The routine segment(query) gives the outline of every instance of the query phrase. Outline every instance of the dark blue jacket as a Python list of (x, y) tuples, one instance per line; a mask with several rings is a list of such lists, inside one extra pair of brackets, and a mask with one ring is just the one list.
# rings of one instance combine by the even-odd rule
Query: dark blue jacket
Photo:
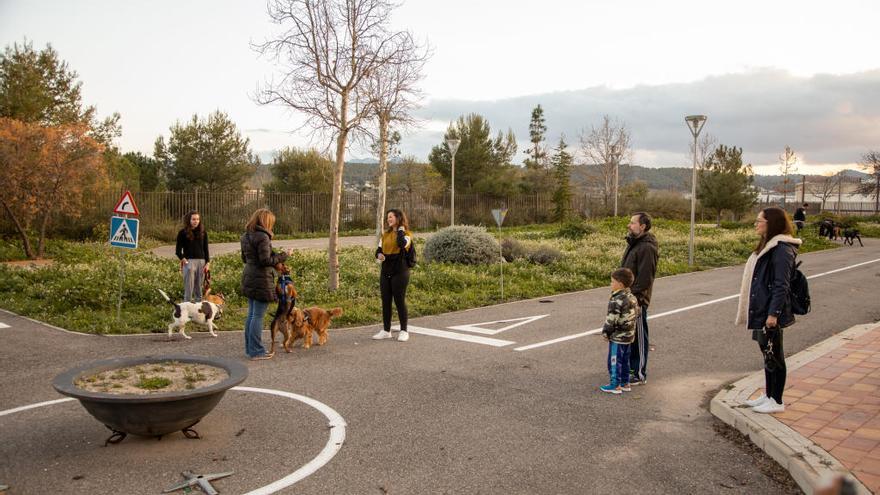
[(777, 325), (781, 328), (789, 326), (795, 321), (790, 302), (790, 282), (794, 273), (797, 249), (795, 245), (780, 241), (775, 247), (771, 249), (758, 259), (756, 263), (750, 288), (750, 297), (748, 313), (748, 329), (760, 329), (764, 327), (768, 315), (777, 315)]

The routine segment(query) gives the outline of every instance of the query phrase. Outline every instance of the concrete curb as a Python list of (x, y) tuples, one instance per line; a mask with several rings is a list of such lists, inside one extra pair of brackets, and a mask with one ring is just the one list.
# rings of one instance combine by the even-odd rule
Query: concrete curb
[[(808, 495), (812, 495), (821, 484), (836, 474), (844, 473), (857, 489), (857, 493), (869, 495), (870, 491), (866, 488), (836, 459), (825, 450), (775, 418), (771, 415), (755, 413), (749, 408), (742, 405), (756, 391), (764, 387), (764, 370), (752, 374), (726, 387), (715, 396), (710, 403), (710, 412), (719, 419), (742, 433), (783, 467), (787, 469), (802, 490)], [(789, 358), (786, 363), (790, 372), (834, 350), (877, 327), (877, 322), (855, 326), (810, 347)]]

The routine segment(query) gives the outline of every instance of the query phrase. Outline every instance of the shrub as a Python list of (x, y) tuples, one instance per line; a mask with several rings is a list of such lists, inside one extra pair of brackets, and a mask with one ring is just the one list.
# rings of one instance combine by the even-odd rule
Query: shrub
[(527, 247), (519, 240), (512, 238), (504, 238), (501, 243), (502, 255), (507, 262), (512, 262), (525, 257), (528, 253)]
[(546, 265), (556, 262), (562, 255), (561, 251), (553, 246), (548, 244), (539, 244), (529, 251), (527, 255), (528, 261), (535, 264)]
[(575, 240), (579, 240), (591, 234), (595, 233), (596, 228), (582, 221), (570, 220), (561, 226), (558, 232), (558, 236), (568, 239)]
[(493, 237), (486, 232), (485, 228), (470, 226), (454, 226), (442, 229), (434, 234), (427, 240), (424, 251), (425, 260), (431, 262), (443, 262), (463, 264), (468, 265), (496, 263), (500, 256), (498, 244)]

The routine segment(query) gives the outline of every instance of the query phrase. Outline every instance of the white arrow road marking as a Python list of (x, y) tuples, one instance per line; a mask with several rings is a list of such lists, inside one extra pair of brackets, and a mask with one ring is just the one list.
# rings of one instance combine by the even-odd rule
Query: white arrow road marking
[[(470, 325), (463, 325), (446, 327), (450, 329), (466, 331), (488, 335), (493, 335), (513, 328), (533, 322), (548, 316), (550, 315), (548, 314), (534, 316), (500, 320), (478, 323)], [(482, 328), (483, 325), (491, 325), (501, 323), (507, 323), (510, 322), (518, 322), (498, 329), (490, 329)]]
[[(420, 334), (480, 344), (496, 347), (501, 347), (516, 343), (514, 341), (510, 341), (478, 336), (462, 334), (441, 330), (420, 327), (409, 325), (408, 331), (415, 334)], [(399, 326), (395, 325), (392, 330), (399, 330)]]
[(0, 322), (0, 329), (5, 328), (10, 328), (10, 326), (4, 323)]

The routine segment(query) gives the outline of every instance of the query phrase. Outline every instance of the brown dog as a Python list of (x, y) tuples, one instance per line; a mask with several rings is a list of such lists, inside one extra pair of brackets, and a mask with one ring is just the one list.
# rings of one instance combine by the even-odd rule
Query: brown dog
[(294, 284), (290, 276), (290, 269), (283, 263), (279, 263), (274, 267), (279, 275), (275, 289), (278, 300), (278, 306), (270, 328), (271, 340), (271, 346), (268, 355), (273, 357), (275, 350), (275, 340), (277, 333), (281, 332), (283, 335), (282, 343), (286, 352), (291, 352), (289, 345), (293, 340), (291, 325), (292, 313), (294, 309), (298, 295)]
[(314, 306), (301, 311), (298, 307), (293, 309), (290, 323), (293, 330), (288, 340), (284, 345), (286, 350), (292, 347), (296, 339), (303, 338), (303, 349), (309, 349), (312, 343), (312, 333), (317, 331), (318, 337), (317, 345), (322, 346), (327, 342), (328, 336), (328, 329), (331, 322), (332, 318), (342, 315), (342, 309), (338, 307), (327, 310)]
[(205, 292), (202, 300), (210, 302), (222, 307), (225, 305), (225, 296), (221, 293), (213, 294), (209, 286)]

